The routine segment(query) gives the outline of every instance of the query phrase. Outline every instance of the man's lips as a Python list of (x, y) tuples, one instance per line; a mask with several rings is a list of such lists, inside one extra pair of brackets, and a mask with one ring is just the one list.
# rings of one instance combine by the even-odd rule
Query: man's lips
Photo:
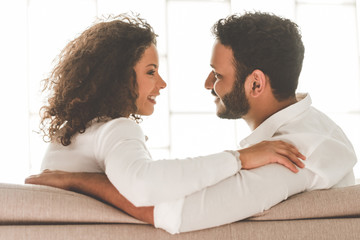
[(213, 88), (211, 91), (211, 94), (216, 97), (218, 97), (218, 96), (214, 90)]
[(214, 90), (213, 88), (211, 91), (211, 93), (215, 98), (214, 102), (217, 104), (219, 103), (220, 99), (219, 97)]

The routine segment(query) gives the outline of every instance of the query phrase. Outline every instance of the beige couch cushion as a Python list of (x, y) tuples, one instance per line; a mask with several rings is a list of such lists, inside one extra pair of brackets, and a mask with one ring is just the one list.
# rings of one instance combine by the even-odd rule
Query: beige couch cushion
[(0, 239), (9, 240), (352, 240), (359, 239), (360, 218), (334, 218), (332, 219), (294, 220), (286, 221), (242, 221), (204, 230), (173, 235), (169, 234), (162, 230), (153, 228), (149, 225), (135, 224), (81, 224), (59, 225), (9, 225), (11, 226), (0, 225)]
[(4, 224), (57, 223), (129, 223), (146, 224), (110, 206), (92, 198), (81, 194), (51, 187), (34, 185), (8, 184), (0, 183), (0, 224)]
[(351, 186), (351, 187), (328, 189), (330, 190), (320, 190), (301, 193), (291, 197), (268, 210), (249, 218), (249, 220), (276, 220), (299, 219), (325, 218), (340, 217), (356, 217), (360, 216), (360, 185)]
[[(46, 186), (29, 185), (5, 184), (0, 184), (0, 224), (4, 225), (7, 224), (62, 223), (123, 223), (146, 224), (110, 206), (94, 199), (80, 194)], [(360, 216), (360, 185), (356, 185), (351, 187), (327, 190), (322, 190), (304, 193), (296, 195), (266, 211), (247, 220), (255, 221), (260, 220), (308, 219), (309, 218), (327, 218), (347, 216)]]

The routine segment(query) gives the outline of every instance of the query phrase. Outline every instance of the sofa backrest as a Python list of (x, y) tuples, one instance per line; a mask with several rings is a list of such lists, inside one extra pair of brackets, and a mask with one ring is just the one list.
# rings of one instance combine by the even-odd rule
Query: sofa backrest
[[(51, 187), (34, 185), (12, 184), (0, 183), (0, 224), (39, 224), (44, 223), (48, 224), (63, 223), (122, 223), (147, 224), (134, 218), (111, 206), (84, 195)], [(360, 216), (360, 185), (355, 185), (350, 187), (325, 190), (320, 190), (298, 194), (262, 213), (256, 215), (246, 220), (253, 221), (278, 220), (319, 218), (349, 217)]]
[(127, 223), (146, 224), (118, 210), (111, 206), (90, 197), (81, 194), (47, 186), (16, 184), (8, 184), (0, 183), (0, 224), (15, 224), (52, 223)]

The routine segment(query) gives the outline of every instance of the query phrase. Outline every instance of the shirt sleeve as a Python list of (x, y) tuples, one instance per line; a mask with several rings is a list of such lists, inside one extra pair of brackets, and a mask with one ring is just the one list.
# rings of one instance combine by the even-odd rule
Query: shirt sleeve
[(131, 121), (130, 120), (108, 124), (107, 129), (102, 130), (102, 136), (99, 137), (99, 150), (104, 159), (105, 165), (105, 172), (112, 183), (118, 190), (123, 195), (136, 206), (153, 206), (160, 203), (176, 200), (214, 184), (226, 178), (235, 174), (240, 169), (240, 161), (230, 152), (225, 152), (192, 158), (168, 160), (161, 160), (153, 161), (145, 145), (145, 138), (139, 126)]
[[(309, 184), (308, 190), (327, 189), (339, 184), (344, 177), (353, 172), (353, 168), (357, 161), (356, 155), (351, 144), (341, 129), (334, 127), (331, 131), (331, 129), (325, 134), (316, 134), (309, 132), (305, 132), (288, 135), (282, 135), (272, 138), (272, 140), (282, 140), (297, 146), (300, 152), (307, 156), (305, 163), (307, 169), (316, 174), (316, 175)], [(348, 184), (354, 184), (349, 182)]]
[(339, 183), (348, 174), (353, 172), (353, 168), (357, 161), (355, 153), (351, 145), (347, 145), (335, 138), (325, 138), (313, 151), (308, 153), (308, 158), (305, 163), (307, 168), (318, 175), (310, 185), (309, 189), (313, 190), (320, 189), (325, 189), (330, 188)]
[[(340, 141), (337, 139), (342, 139), (337, 131), (328, 136), (318, 136), (301, 134), (300, 136), (292, 136), (292, 141), (283, 136), (279, 139), (290, 142), (297, 146), (303, 154), (307, 156), (305, 163), (306, 168), (295, 174), (283, 166), (278, 164), (271, 164), (256, 169), (248, 170), (242, 170), (234, 176), (227, 179), (215, 185), (202, 190), (185, 198), (182, 210), (182, 215), (178, 217), (182, 220), (179, 231), (183, 232), (202, 229), (221, 225), (241, 220), (268, 209), (286, 199), (290, 196), (308, 190), (325, 189), (330, 188), (347, 176), (352, 175), (352, 169), (356, 162), (356, 158), (352, 146), (344, 140)], [(305, 146), (308, 142), (305, 137), (310, 138), (318, 137), (315, 145)], [(350, 177), (346, 185), (353, 184)], [(170, 229), (167, 225), (163, 227)], [(159, 213), (163, 206), (160, 206)]]
[[(181, 224), (175, 222), (160, 220), (157, 226), (171, 233), (185, 232), (204, 229), (230, 223), (244, 219), (266, 210), (294, 194), (304, 191), (309, 182), (315, 175), (310, 171), (304, 168), (295, 174), (281, 165), (275, 164), (271, 164), (252, 170), (241, 170), (235, 175), (226, 179), (215, 185), (199, 191), (184, 198), (181, 214), (174, 218), (178, 211), (171, 212), (172, 206), (176, 206), (177, 201), (166, 203), (155, 207), (155, 213), (162, 212), (164, 208), (172, 218), (168, 219), (181, 219)], [(154, 215), (156, 221), (158, 216)], [(175, 226), (179, 226), (178, 230)]]

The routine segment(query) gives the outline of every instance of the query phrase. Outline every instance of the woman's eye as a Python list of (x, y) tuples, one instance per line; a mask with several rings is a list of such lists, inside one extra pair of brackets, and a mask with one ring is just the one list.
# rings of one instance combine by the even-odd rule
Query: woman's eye
[(147, 74), (151, 75), (155, 75), (155, 71), (153, 70), (152, 70), (147, 73)]

